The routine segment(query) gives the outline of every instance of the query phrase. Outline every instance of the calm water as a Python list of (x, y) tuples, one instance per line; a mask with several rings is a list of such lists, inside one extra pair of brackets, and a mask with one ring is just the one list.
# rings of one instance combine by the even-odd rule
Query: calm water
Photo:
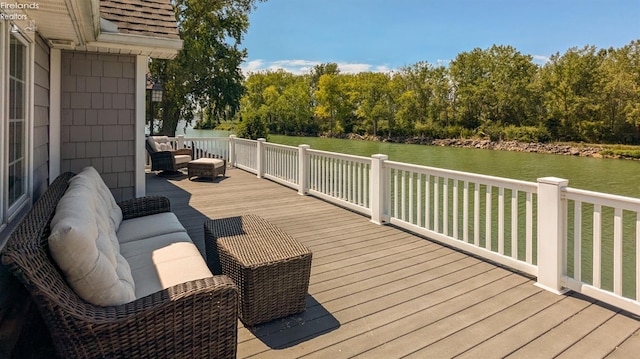
[[(403, 144), (385, 143), (365, 141), (322, 138), (270, 135), (269, 142), (295, 146), (302, 144), (308, 144), (314, 149), (364, 156), (380, 153), (388, 155), (390, 160), (508, 178), (530, 181), (536, 181), (537, 178), (550, 176), (568, 179), (570, 187), (640, 198), (640, 161), (590, 158), (558, 155), (512, 152)], [(229, 136), (229, 131), (195, 130), (187, 128), (186, 136), (209, 137)], [(185, 132), (179, 127), (178, 134)]]

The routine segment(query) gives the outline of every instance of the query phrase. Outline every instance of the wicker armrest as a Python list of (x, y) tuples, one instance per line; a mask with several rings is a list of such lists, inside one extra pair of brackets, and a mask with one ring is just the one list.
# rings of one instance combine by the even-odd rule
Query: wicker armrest
[(159, 161), (165, 163), (163, 162), (173, 163), (174, 156), (175, 152), (171, 151), (158, 151), (160, 152), (155, 152), (151, 154), (152, 161)]
[(173, 154), (178, 155), (192, 155), (192, 150), (189, 148), (184, 148), (182, 149), (178, 149), (174, 151), (173, 150)]
[(76, 343), (58, 343), (66, 347), (62, 351), (70, 357), (100, 357), (143, 356), (153, 358), (175, 358), (179, 357), (208, 358), (235, 358), (237, 346), (238, 289), (227, 276), (214, 276), (177, 285), (127, 304), (114, 307), (92, 307), (95, 311), (87, 311), (77, 318), (76, 328), (77, 332), (70, 335)]
[(168, 198), (161, 196), (149, 196), (143, 197), (120, 202), (118, 204), (121, 208), (124, 220), (144, 216), (171, 211), (170, 210), (170, 202)]

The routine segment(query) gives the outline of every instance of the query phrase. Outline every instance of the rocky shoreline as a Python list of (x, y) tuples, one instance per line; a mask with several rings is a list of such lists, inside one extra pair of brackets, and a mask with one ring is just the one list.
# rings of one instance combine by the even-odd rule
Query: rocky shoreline
[(354, 134), (335, 136), (326, 135), (321, 137), (337, 137), (349, 139), (385, 142), (442, 146), (509, 151), (565, 155), (586, 157), (603, 158), (628, 158), (620, 155), (607, 155), (602, 153), (606, 148), (603, 146), (576, 146), (564, 144), (542, 143), (529, 143), (514, 141), (493, 141), (481, 139), (434, 139), (421, 137), (391, 138), (376, 136), (365, 136)]

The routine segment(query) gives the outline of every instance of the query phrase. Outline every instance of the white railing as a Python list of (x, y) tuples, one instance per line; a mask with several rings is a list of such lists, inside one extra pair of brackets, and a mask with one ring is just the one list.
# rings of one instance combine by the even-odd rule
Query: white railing
[(260, 142), (263, 150), (263, 164), (262, 175), (266, 178), (274, 181), (286, 186), (294, 188), (298, 188), (299, 167), (299, 153), (298, 149), (294, 147), (269, 143), (264, 143)]
[(537, 189), (536, 183), (520, 181), (389, 161), (386, 161), (387, 185), (388, 204), (385, 215), (390, 223), (421, 234), (532, 275), (537, 275), (537, 268), (534, 262), (534, 244), (536, 237), (532, 227), (536, 220), (533, 205)]
[(306, 145), (295, 147), (271, 144), (263, 140), (253, 141), (230, 136), (229, 141), (229, 162), (233, 165), (298, 190), (301, 195), (312, 195), (369, 216), (374, 223), (389, 223), (537, 277), (536, 285), (556, 293), (574, 290), (640, 315), (640, 200), (631, 198), (568, 188), (568, 180), (551, 177), (540, 178), (537, 182), (528, 182), (389, 161), (386, 155), (374, 155), (370, 158), (315, 150)]
[(261, 142), (231, 137), (230, 148), (229, 152), (233, 155), (228, 161), (232, 166), (254, 173), (259, 173), (258, 168), (258, 157), (262, 158), (261, 149), (258, 152), (258, 146)]
[[(208, 138), (190, 137), (186, 137), (182, 139), (183, 143), (182, 146), (192, 148), (194, 159), (206, 157), (207, 158), (229, 158), (229, 138), (224, 137), (220, 138)], [(181, 148), (180, 140), (177, 148)]]
[(631, 198), (575, 189), (567, 188), (564, 192), (565, 196), (563, 200), (566, 222), (565, 246), (564, 250), (567, 265), (563, 285), (568, 288), (629, 310), (636, 308), (640, 297), (640, 200)]
[(305, 173), (303, 174), (307, 187), (302, 191), (366, 215), (371, 215), (370, 199), (371, 163), (371, 158), (306, 149)]
[(182, 135), (174, 137), (168, 137), (170, 145), (173, 149), (192, 148), (194, 159), (203, 158), (222, 158), (226, 159), (230, 158), (229, 150), (230, 148), (229, 143), (230, 139), (226, 137), (213, 137), (209, 138), (195, 137), (186, 137)]

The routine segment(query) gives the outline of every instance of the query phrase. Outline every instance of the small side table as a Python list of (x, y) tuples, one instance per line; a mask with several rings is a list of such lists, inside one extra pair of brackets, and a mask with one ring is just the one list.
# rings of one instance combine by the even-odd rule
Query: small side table
[(305, 246), (283, 231), (261, 217), (254, 215), (207, 220), (204, 223), (206, 254), (209, 266), (214, 274), (227, 274), (240, 290), (240, 318), (245, 325), (255, 325), (304, 311), (306, 307), (306, 296), (308, 291), (312, 254)]

